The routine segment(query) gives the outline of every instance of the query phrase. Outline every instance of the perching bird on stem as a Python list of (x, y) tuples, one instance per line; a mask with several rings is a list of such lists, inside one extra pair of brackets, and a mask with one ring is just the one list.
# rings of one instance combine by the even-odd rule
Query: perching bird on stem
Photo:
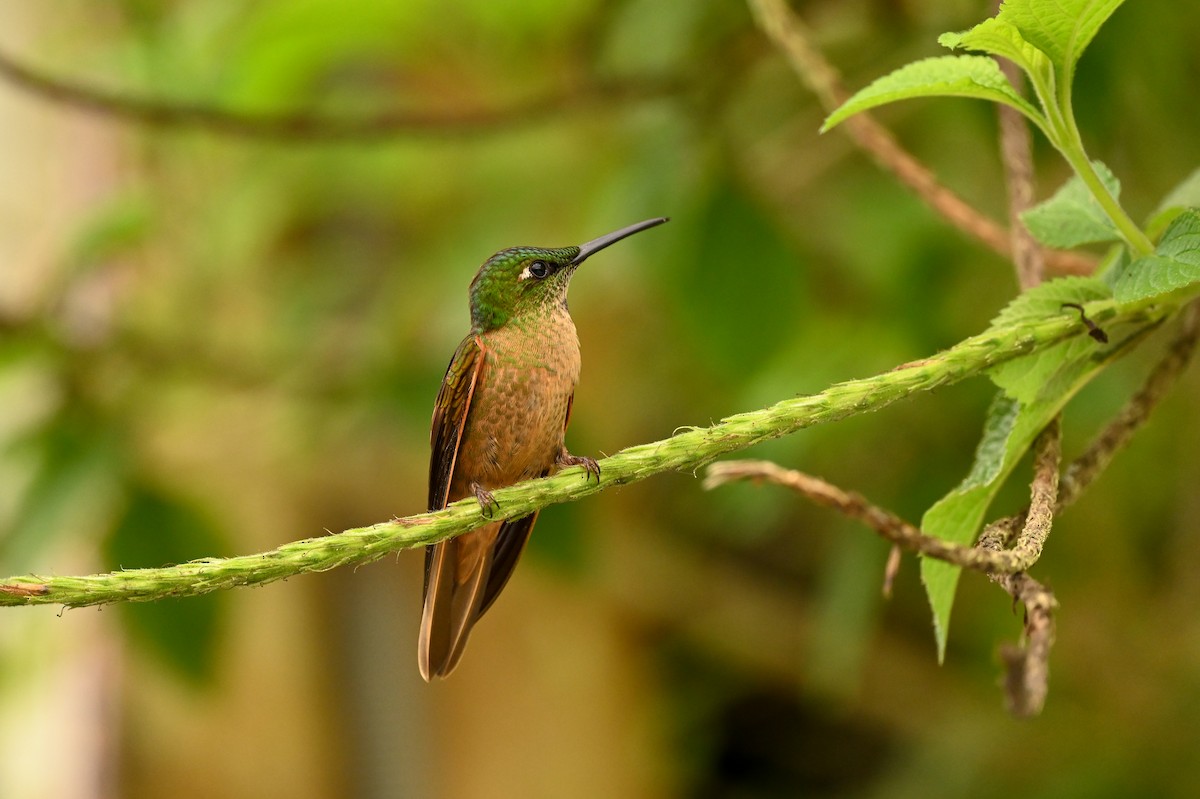
[[(550, 249), (519, 247), (500, 251), (485, 262), (470, 285), (471, 330), (452, 357), (436, 401), (432, 420), (428, 509), (437, 510), (458, 499), (474, 495), (487, 516), (497, 507), (490, 491), (574, 465), (584, 466), (586, 479), (600, 472), (594, 458), (569, 454), (563, 442), (580, 370), (579, 342), (566, 302), (567, 287), (577, 267), (590, 256), (625, 237), (668, 221), (658, 217), (631, 225), (578, 246)], [(459, 662), (471, 629), (497, 597), (513, 571), (537, 518), (536, 513), (517, 519), (497, 522), (426, 548), (424, 602), (418, 651), (420, 673), (426, 679), (447, 676)]]

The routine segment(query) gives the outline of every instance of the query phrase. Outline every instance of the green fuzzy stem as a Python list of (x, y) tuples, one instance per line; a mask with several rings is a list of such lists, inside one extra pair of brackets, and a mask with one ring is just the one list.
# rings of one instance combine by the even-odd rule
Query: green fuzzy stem
[(1097, 173), (1083, 146), (1082, 139), (1073, 115), (1068, 97), (1066, 101), (1066, 113), (1052, 115), (1050, 122), (1053, 132), (1052, 141), (1086, 186), (1115, 226), (1136, 257), (1151, 255), (1155, 247), (1146, 234), (1129, 216), (1119, 202), (1109, 191)]
[(1154, 246), (1146, 234), (1128, 215), (1118, 201), (1114, 198), (1096, 172), (1091, 162), (1082, 151), (1074, 154), (1066, 153), (1068, 159), (1075, 170), (1117, 228), (1125, 241), (1137, 257), (1149, 255), (1154, 252)]
[[(787, 399), (762, 409), (730, 416), (709, 427), (687, 429), (661, 441), (633, 446), (599, 462), (602, 471), (599, 481), (586, 479), (582, 468), (570, 468), (556, 475), (493, 491), (499, 506), (493, 518), (483, 518), (476, 499), (461, 500), (438, 512), (426, 513), (316, 538), (295, 541), (268, 552), (222, 559), (204, 559), (162, 568), (135, 569), (85, 576), (47, 577), (29, 574), (0, 581), (0, 605), (56, 604), (71, 607), (196, 595), (240, 586), (259, 585), (301, 574), (372, 561), (395, 551), (427, 545), (472, 530), (498, 518), (517, 518), (552, 504), (573, 501), (614, 486), (635, 482), (666, 471), (693, 471), (723, 455), (812, 426), (879, 409), (914, 394), (958, 382), (1005, 361), (1041, 350), (1086, 331), (1076, 315), (1069, 313), (1032, 324), (992, 328), (930, 358), (907, 364), (880, 375), (839, 383), (818, 394)], [(1100, 325), (1150, 321), (1146, 309), (1117, 309), (1111, 301), (1090, 304), (1086, 314)]]

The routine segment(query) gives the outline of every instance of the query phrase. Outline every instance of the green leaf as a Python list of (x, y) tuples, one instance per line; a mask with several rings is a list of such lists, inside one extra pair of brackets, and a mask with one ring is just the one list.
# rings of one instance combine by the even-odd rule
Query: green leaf
[[(1021, 412), (1021, 404), (1002, 393), (998, 393), (989, 410), (981, 440), (970, 472), (960, 485), (928, 509), (922, 518), (921, 527), (925, 534), (966, 545), (975, 539), (989, 505), (1016, 459), (1009, 455), (1010, 450), (1023, 452), (1032, 442), (1032, 437), (1023, 434), (1019, 440), (1014, 434)], [(939, 662), (944, 658), (950, 619), (960, 568), (928, 557), (921, 560), (921, 574), (933, 615)], [(1026, 430), (1030, 426), (1027, 420), (1022, 426)]]
[[(1081, 179), (1074, 175), (1051, 197), (1021, 214), (1021, 219), (1034, 237), (1040, 242), (1050, 247), (1071, 248), (1086, 244), (1120, 241), (1120, 234), (1110, 218)], [(1094, 160), (1093, 164), (1101, 180), (1115, 199), (1119, 198), (1120, 182), (1103, 163)]]
[(1025, 39), (1016, 27), (998, 18), (990, 18), (963, 33), (946, 33), (939, 37), (938, 42), (947, 48), (974, 50), (1009, 59), (1027, 73), (1035, 84), (1045, 88), (1047, 97), (1053, 97), (1055, 82), (1053, 67), (1047, 55)]
[[(151, 486), (141, 485), (133, 487), (127, 508), (106, 542), (104, 553), (107, 569), (122, 569), (170, 565), (201, 557), (220, 555), (225, 548), (223, 537), (208, 517), (180, 499)], [(145, 603), (125, 603), (121, 605), (122, 619), (131, 634), (179, 675), (196, 684), (209, 683), (214, 673), (217, 636), (225, 599), (223, 592), (199, 596)]]
[(1151, 215), (1147, 223), (1147, 233), (1152, 239), (1156, 239), (1169, 224), (1186, 208), (1200, 208), (1200, 168), (1198, 168), (1173, 189), (1166, 196)]
[(1194, 209), (1186, 209), (1176, 217), (1164, 233), (1153, 255), (1142, 257), (1127, 265), (1114, 281), (1114, 295), (1118, 303), (1124, 304), (1150, 299), (1193, 286), (1200, 281), (1200, 212)]
[(964, 55), (929, 58), (909, 64), (875, 81), (851, 97), (826, 119), (821, 130), (826, 131), (853, 115), (874, 107), (900, 100), (921, 97), (954, 96), (982, 99), (1005, 104), (1014, 107), (1041, 127), (1045, 127), (1044, 119), (1037, 109), (1017, 93), (1001, 72), (996, 62), (990, 57)]
[(1124, 0), (1008, 0), (1002, 6), (996, 19), (1011, 25), (1019, 30), (1023, 38), (1048, 56), (1054, 64), (1061, 85), (1070, 85), (1077, 62), (1100, 28), (1121, 4)]
[[(961, 484), (932, 506), (923, 517), (921, 527), (926, 534), (963, 545), (972, 543), (977, 537), (986, 512), (996, 494), (1041, 430), (1059, 413), (1064, 405), (1099, 371), (1113, 351), (1106, 351), (1095, 357), (1084, 357), (1066, 361), (1045, 381), (1037, 399), (1031, 402), (1022, 402), (1002, 392), (997, 395), (990, 409), (972, 469)], [(933, 614), (939, 660), (944, 658), (951, 614), (960, 568), (932, 558), (923, 558), (921, 565), (922, 578)]]
[(990, 323), (989, 328), (1010, 327), (1024, 323), (1043, 320), (1048, 316), (1061, 314), (1061, 304), (1067, 302), (1084, 303), (1111, 298), (1111, 292), (1102, 280), (1094, 277), (1078, 276), (1068, 276), (1044, 282), (1018, 295), (1002, 309)]
[[(1043, 395), (1055, 374), (1072, 361), (1097, 355), (1098, 342), (1087, 336), (1079, 336), (1068, 340), (1042, 351), (1006, 362), (990, 370), (990, 376), (994, 383), (1010, 397), (1025, 403), (1035, 402)], [(1101, 279), (1092, 277), (1066, 277), (1043, 283), (1017, 296), (993, 321), (993, 326), (1009, 326), (1063, 314), (1075, 315), (1077, 311), (1062, 308), (1064, 303), (1084, 304), (1112, 298), (1112, 292)]]

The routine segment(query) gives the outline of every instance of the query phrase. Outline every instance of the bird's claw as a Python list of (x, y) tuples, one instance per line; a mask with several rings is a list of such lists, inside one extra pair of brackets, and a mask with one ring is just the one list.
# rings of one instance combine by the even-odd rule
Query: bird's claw
[(499, 509), (499, 504), (490, 491), (487, 490), (477, 483), (471, 483), (469, 487), (480, 505), (481, 513), (486, 518), (492, 518), (496, 510)]
[(594, 458), (587, 456), (580, 456), (572, 455), (564, 449), (558, 457), (557, 462), (560, 467), (581, 466), (585, 469), (585, 480), (590, 479), (593, 475), (599, 483), (601, 469)]

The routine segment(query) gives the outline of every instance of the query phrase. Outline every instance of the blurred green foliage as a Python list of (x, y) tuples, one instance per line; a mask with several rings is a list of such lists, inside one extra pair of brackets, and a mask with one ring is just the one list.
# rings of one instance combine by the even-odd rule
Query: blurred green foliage
[[(150, 486), (133, 485), (126, 505), (119, 515), (104, 547), (104, 567), (109, 570), (160, 566), (205, 557), (220, 557), (228, 551), (221, 534), (207, 516), (179, 499)], [(185, 677), (200, 682), (212, 680), (219, 618), (230, 600), (223, 591), (198, 597), (146, 603), (126, 603), (119, 609), (128, 621), (131, 633)]]
[[(737, 2), (577, 1), (562, 3), (127, 0), (113, 5), (75, 1), (0, 10), (0, 51), (83, 85), (254, 115), (300, 111), (343, 121), (399, 110), (500, 113), (490, 127), (448, 125), (357, 140), (257, 138), (93, 119), (0, 84), (9, 131), (28, 130), (0, 155), (0, 170), (15, 175), (36, 156), (38, 181), (8, 180), (0, 208), (0, 560), (5, 573), (98, 569), (247, 551), (422, 509), (430, 411), (446, 361), (467, 326), (466, 287), (481, 261), (503, 246), (569, 244), (659, 213), (674, 221), (579, 271), (570, 298), (585, 357), (568, 443), (574, 452), (606, 452), (930, 354), (980, 330), (1016, 292), (1011, 266), (952, 231), (836, 133), (816, 135), (823, 114)], [(118, 753), (126, 794), (269, 795), (295, 773), (295, 796), (372, 795), (371, 786), (420, 777), (448, 796), (487, 795), (461, 786), (477, 771), (499, 797), (558, 779), (543, 795), (603, 796), (604, 780), (552, 764), (598, 761), (644, 796), (1004, 796), (1189, 795), (1200, 776), (1192, 751), (1200, 702), (1197, 463), (1194, 374), (1088, 496), (1058, 521), (1038, 570), (1063, 602), (1046, 714), (1021, 726), (1003, 716), (994, 651), (1021, 630), (1005, 595), (974, 575), (962, 581), (945, 667), (938, 668), (916, 569), (907, 561), (890, 603), (877, 596), (886, 545), (781, 491), (741, 486), (706, 495), (689, 475), (663, 477), (544, 514), (514, 589), (484, 620), (462, 672), (435, 690), (412, 684), (417, 616), (369, 592), (374, 579), (396, 583), (396, 597), (419, 595), (419, 552), (365, 569), (201, 600), (120, 609), (132, 665), (108, 686), (121, 701)], [(1120, 176), (1127, 208), (1140, 220), (1195, 167), (1194, 85), (1200, 5), (1127, 2), (1081, 62), (1075, 100), (1088, 150)], [(967, 474), (992, 391), (981, 381), (766, 444), (750, 453), (819, 474), (913, 520)], [(960, 0), (817, 2), (794, 2), (851, 88), (937, 48), (936, 34), (973, 25), (991, 6)], [(1006, 213), (991, 109), (965, 100), (884, 108), (879, 117), (948, 184), (997, 219)], [(1065, 449), (1076, 453), (1138, 384), (1159, 341), (1097, 379), (1071, 404)], [(566, 631), (610, 630), (621, 658), (553, 645)], [(1037, 144), (1039, 198), (1067, 177), (1056, 154)], [(173, 695), (139, 652), (206, 687)], [(523, 719), (554, 734), (553, 752), (501, 731)], [(1024, 466), (996, 500), (1001, 513), (1023, 502)], [(68, 639), (90, 618), (78, 611), (45, 622)], [(209, 715), (221, 752), (182, 731)], [(365, 752), (401, 728), (406, 736), (368, 769)], [(509, 673), (512, 653), (529, 650), (538, 668)], [(611, 715), (621, 736), (584, 738)], [(250, 704), (273, 724), (266, 731), (237, 712)], [(533, 613), (518, 592), (551, 598)], [(546, 98), (551, 109), (505, 116)], [(7, 670), (23, 649), (5, 640)]]

